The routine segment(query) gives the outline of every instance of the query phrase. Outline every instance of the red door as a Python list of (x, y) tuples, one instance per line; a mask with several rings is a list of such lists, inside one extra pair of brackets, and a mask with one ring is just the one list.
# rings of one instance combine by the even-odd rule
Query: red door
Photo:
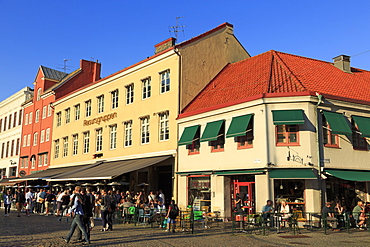
[(242, 199), (243, 203), (242, 207), (244, 211), (250, 213), (248, 214), (253, 214), (255, 211), (254, 200), (255, 202), (255, 193), (254, 195), (255, 187), (255, 182), (239, 182), (235, 179), (233, 182), (233, 190), (232, 194), (233, 208), (235, 207), (234, 202), (235, 197), (236, 199), (236, 194), (239, 193), (239, 195)]

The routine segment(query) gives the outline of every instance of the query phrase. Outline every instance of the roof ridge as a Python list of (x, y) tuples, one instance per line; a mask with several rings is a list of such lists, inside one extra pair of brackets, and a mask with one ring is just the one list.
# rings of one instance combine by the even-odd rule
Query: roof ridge
[(299, 85), (297, 85), (300, 90), (307, 90), (307, 89), (297, 77), (286, 64), (283, 60), (279, 55), (280, 52), (279, 52), (272, 50), (272, 54), (281, 67), (284, 69), (285, 73), (287, 73), (287, 76), (291, 77), (294, 81), (293, 82)]

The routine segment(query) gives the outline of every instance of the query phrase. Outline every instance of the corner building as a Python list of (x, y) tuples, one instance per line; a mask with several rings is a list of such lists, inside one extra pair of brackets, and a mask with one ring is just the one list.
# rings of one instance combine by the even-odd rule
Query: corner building
[[(186, 105), (190, 100), (189, 95), (196, 95), (206, 83), (218, 73), (227, 63), (239, 61), (250, 56), (233, 35), (233, 26), (225, 23), (197, 37), (176, 45), (175, 39), (171, 38), (160, 43), (155, 46), (155, 55), (148, 58), (61, 98), (54, 103), (56, 113), (53, 126), (53, 144), (51, 162), (52, 168), (73, 167), (73, 171), (48, 178), (51, 182), (83, 181), (98, 182), (108, 184), (113, 181), (123, 183), (125, 190), (137, 190), (142, 189), (146, 191), (163, 189), (168, 201), (177, 189), (173, 182), (173, 174), (177, 161), (177, 142), (178, 136), (176, 119), (182, 105)], [(204, 73), (194, 73), (189, 68), (198, 68), (200, 64)], [(225, 40), (229, 41), (226, 46)]]

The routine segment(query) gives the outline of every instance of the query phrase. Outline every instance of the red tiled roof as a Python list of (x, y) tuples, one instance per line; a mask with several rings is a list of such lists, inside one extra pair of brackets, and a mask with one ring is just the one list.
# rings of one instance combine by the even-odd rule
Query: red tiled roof
[(226, 65), (220, 73), (184, 108), (180, 117), (191, 115), (210, 110), (255, 99), (262, 95), (270, 97), (274, 95), (307, 95), (317, 92), (326, 96), (331, 96), (348, 99), (356, 101), (367, 102), (370, 106), (370, 72), (363, 70), (351, 68), (352, 73), (347, 73), (335, 67), (332, 63), (275, 51), (274, 50), (231, 64)]

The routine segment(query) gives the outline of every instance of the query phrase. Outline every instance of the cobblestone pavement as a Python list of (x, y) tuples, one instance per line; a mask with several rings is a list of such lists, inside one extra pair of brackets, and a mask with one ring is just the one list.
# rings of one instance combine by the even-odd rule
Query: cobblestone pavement
[[(147, 226), (139, 226), (120, 224), (114, 225), (114, 231), (104, 232), (100, 232), (101, 221), (96, 221), (96, 225), (91, 234), (91, 242), (90, 246), (370, 246), (370, 232), (366, 231), (353, 230), (349, 233), (342, 231), (338, 232), (328, 231), (328, 236), (321, 231), (317, 231), (311, 232), (306, 230), (302, 230), (301, 234), (295, 236), (290, 233), (282, 233), (278, 234), (272, 231), (265, 236), (261, 235), (241, 233), (232, 234), (230, 223), (213, 223), (209, 229), (196, 229), (194, 234), (187, 232), (168, 233), (158, 228), (151, 228)], [(52, 216), (47, 217), (38, 215), (16, 217), (16, 212), (12, 211), (9, 217), (4, 217), (1, 209), (0, 223), (1, 227), (0, 236), (0, 246), (83, 246), (75, 241), (75, 235), (68, 245), (61, 239), (68, 234), (71, 220), (67, 223), (64, 218), (63, 222), (58, 222), (56, 217)]]

